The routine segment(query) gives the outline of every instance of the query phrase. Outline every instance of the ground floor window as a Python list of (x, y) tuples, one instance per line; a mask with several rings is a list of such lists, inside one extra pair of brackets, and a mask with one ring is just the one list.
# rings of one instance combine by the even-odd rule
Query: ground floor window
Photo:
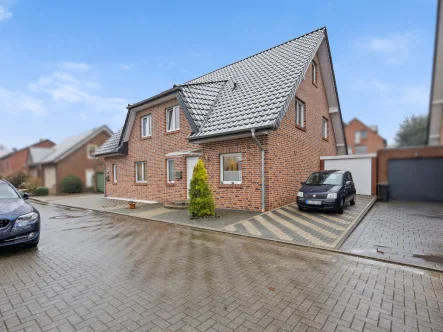
[(147, 181), (146, 170), (146, 162), (136, 162), (136, 182), (145, 182)]
[(174, 160), (172, 159), (168, 159), (167, 162), (167, 182), (170, 183), (174, 183)]
[(242, 184), (242, 153), (235, 153), (233, 154), (224, 154), (220, 156), (221, 179), (221, 183), (228, 184)]
[(117, 165), (115, 164), (112, 165), (113, 171), (113, 181), (116, 182), (117, 182)]

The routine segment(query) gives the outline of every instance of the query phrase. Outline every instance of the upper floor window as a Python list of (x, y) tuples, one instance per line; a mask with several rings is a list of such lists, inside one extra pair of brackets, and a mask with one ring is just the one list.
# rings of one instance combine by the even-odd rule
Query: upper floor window
[(317, 65), (313, 60), (312, 65), (312, 81), (315, 85), (317, 82)]
[(242, 153), (234, 153), (232, 154), (226, 154), (220, 155), (221, 180), (221, 183), (228, 184), (242, 184)]
[(366, 139), (367, 137), (367, 132), (364, 130), (360, 131), (357, 131), (355, 132), (354, 143), (359, 144), (361, 140), (362, 139)]
[(151, 115), (146, 115), (141, 118), (141, 129), (142, 137), (147, 137), (151, 136)]
[(88, 144), (87, 147), (87, 153), (88, 159), (93, 159), (95, 158), (94, 154), (97, 148), (97, 145)]
[(367, 153), (367, 147), (366, 145), (363, 145), (359, 146), (355, 146), (355, 153), (358, 154), (362, 154)]
[(302, 128), (306, 127), (305, 126), (304, 122), (305, 118), (305, 104), (298, 100), (296, 100), (296, 125)]
[(146, 167), (146, 162), (136, 162), (136, 182), (147, 182)]
[(172, 131), (180, 129), (180, 110), (178, 105), (173, 107), (166, 110), (166, 120), (167, 132)]
[(322, 118), (322, 137), (323, 139), (327, 139), (328, 137), (328, 120), (326, 118)]

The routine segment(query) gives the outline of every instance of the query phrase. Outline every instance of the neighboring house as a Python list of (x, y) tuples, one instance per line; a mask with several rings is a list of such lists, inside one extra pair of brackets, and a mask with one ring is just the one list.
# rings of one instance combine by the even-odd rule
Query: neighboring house
[(387, 144), (386, 140), (378, 134), (378, 126), (368, 126), (358, 119), (354, 118), (345, 126), (345, 130), (346, 138), (348, 149), (348, 154), (357, 154), (374, 153), (381, 149), (385, 148)]
[(317, 30), (172, 88), (150, 98), (128, 106), (128, 111), (124, 127), (110, 138), (95, 154), (104, 158), (107, 178), (105, 193), (107, 197), (165, 202), (186, 200), (194, 166), (200, 157), (205, 163), (217, 207), (254, 210), (268, 210), (295, 201), (300, 182), (305, 180), (310, 173), (319, 169), (319, 156), (324, 155), (346, 154), (346, 142), (327, 35), (326, 27)]
[(65, 139), (61, 143), (49, 148), (31, 147), (28, 160), (29, 170), (30, 175), (39, 179), (44, 186), (49, 188), (51, 193), (55, 193), (59, 192), (59, 186), (62, 179), (69, 175), (74, 175), (80, 178), (83, 182), (84, 190), (96, 190), (98, 174), (103, 180), (103, 167), (99, 160), (95, 158), (94, 154), (97, 148), (104, 143), (111, 137), (113, 132), (105, 125)]
[(435, 43), (433, 71), (430, 106), (428, 124), (428, 145), (443, 145), (443, 7), (442, 0), (438, 1)]
[(8, 176), (13, 173), (20, 172), (28, 173), (27, 161), (29, 154), (29, 149), (32, 147), (36, 147), (49, 148), (55, 145), (55, 143), (47, 139), (41, 139), (40, 141), (31, 145), (18, 150), (14, 149), (9, 153), (0, 157), (0, 178), (4, 178)]

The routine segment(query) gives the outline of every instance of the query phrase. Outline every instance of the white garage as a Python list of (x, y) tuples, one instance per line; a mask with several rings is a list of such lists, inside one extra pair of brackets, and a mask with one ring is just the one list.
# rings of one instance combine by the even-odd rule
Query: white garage
[(324, 156), (320, 157), (321, 164), (321, 168), (325, 170), (343, 170), (350, 171), (353, 177), (356, 189), (358, 194), (367, 195), (376, 195), (376, 153), (373, 154), (344, 155), (338, 156)]

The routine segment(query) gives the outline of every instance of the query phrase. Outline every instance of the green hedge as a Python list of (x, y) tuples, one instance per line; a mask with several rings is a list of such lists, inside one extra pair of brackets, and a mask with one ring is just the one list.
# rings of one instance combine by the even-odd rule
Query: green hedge
[(34, 195), (37, 196), (47, 196), (49, 193), (49, 189), (46, 187), (39, 187), (34, 190)]
[(63, 178), (60, 184), (60, 192), (65, 193), (78, 193), (82, 192), (83, 186), (81, 179), (76, 176), (72, 175), (71, 175), (64, 178)]

